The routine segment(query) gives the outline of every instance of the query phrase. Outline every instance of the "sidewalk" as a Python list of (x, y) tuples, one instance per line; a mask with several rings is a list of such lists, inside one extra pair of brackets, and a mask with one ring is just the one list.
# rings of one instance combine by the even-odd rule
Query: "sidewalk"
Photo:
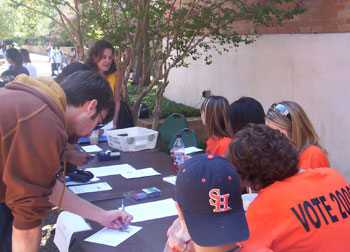
[[(49, 61), (49, 57), (46, 55), (42, 55), (30, 53), (30, 58), (32, 62), (32, 63), (36, 68), (38, 77), (39, 76), (50, 76), (51, 78), (51, 64)], [(8, 69), (9, 66), (6, 61), (6, 63), (1, 65), (0, 68), (0, 74), (4, 71)]]

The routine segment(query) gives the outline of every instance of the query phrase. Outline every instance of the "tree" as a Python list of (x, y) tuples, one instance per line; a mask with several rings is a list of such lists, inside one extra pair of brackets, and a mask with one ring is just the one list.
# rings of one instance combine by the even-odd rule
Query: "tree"
[[(110, 40), (116, 45), (117, 51), (116, 59), (119, 70), (123, 73), (123, 98), (128, 101), (127, 86), (129, 75), (137, 56), (142, 56), (142, 73), (141, 80), (138, 84), (138, 94), (132, 108), (135, 116), (144, 96), (155, 87), (156, 89), (156, 106), (153, 112), (154, 119), (153, 128), (158, 124), (163, 95), (168, 83), (168, 72), (175, 67), (188, 67), (186, 59), (191, 58), (197, 60), (205, 53), (204, 61), (209, 65), (212, 61), (211, 52), (215, 51), (221, 54), (228, 51), (242, 43), (248, 44), (253, 42), (258, 34), (257, 30), (258, 26), (274, 26), (280, 24), (283, 20), (290, 19), (294, 16), (305, 12), (302, 2), (293, 0), (191, 0), (184, 1), (180, 0), (115, 0), (109, 1), (91, 0), (94, 12), (97, 14), (94, 20), (94, 27), (99, 27), (100, 36)], [(235, 30), (235, 21), (250, 20), (252, 29), (249, 34), (238, 34)], [(155, 64), (157, 65), (153, 80), (144, 88), (148, 76)]]
[(81, 30), (82, 22), (81, 18), (82, 16), (82, 4), (77, 0), (68, 1), (60, 0), (13, 0), (12, 5), (17, 8), (25, 8), (32, 13), (36, 13), (48, 18), (58, 25), (62, 29), (66, 32), (70, 39), (76, 49), (79, 58), (83, 60), (85, 55), (84, 50), (83, 35)]

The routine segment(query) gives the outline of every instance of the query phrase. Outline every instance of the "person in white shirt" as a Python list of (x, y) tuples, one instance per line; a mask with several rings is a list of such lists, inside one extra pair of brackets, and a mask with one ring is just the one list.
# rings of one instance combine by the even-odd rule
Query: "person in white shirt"
[(54, 60), (56, 65), (56, 69), (59, 73), (59, 70), (62, 70), (61, 65), (62, 67), (62, 54), (63, 54), (60, 48), (61, 47), (57, 47), (56, 51), (55, 49)]
[(23, 66), (27, 68), (28, 71), (30, 76), (33, 77), (37, 76), (37, 72), (35, 67), (31, 62), (28, 50), (22, 48), (20, 51), (23, 57)]

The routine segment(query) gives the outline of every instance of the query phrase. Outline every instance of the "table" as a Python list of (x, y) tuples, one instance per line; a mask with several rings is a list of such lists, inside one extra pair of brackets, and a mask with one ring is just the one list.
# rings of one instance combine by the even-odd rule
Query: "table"
[[(175, 175), (175, 173), (172, 169), (172, 162), (170, 156), (155, 149), (133, 152), (121, 152), (121, 159), (116, 161), (99, 162), (95, 159), (84, 167), (95, 167), (119, 164), (127, 163), (138, 169), (151, 167), (162, 174), (161, 176), (154, 176), (127, 180), (119, 175), (103, 177), (100, 177), (100, 182), (107, 182), (114, 190), (101, 192), (81, 194), (79, 196), (90, 201), (111, 196), (112, 194), (117, 195), (122, 195), (123, 193), (155, 186), (161, 190), (162, 196), (158, 197), (136, 201), (131, 198), (125, 198), (125, 206), (133, 205), (170, 198), (174, 198), (174, 185), (165, 182), (161, 179), (166, 176)], [(143, 251), (154, 252), (163, 251), (167, 239), (166, 234), (168, 228), (177, 216), (169, 217), (141, 222), (133, 223), (132, 225), (143, 227), (140, 231), (116, 247), (107, 246), (83, 241), (85, 239), (104, 227), (92, 221), (88, 221), (93, 229), (89, 231), (81, 232), (75, 234), (75, 238), (84, 251), (92, 251), (90, 252), (102, 251), (106, 252), (113, 251), (117, 251), (138, 252)], [(109, 199), (111, 200), (97, 201), (93, 203), (107, 210), (115, 209), (121, 206), (121, 199)], [(105, 150), (109, 148), (106, 142), (98, 145)]]

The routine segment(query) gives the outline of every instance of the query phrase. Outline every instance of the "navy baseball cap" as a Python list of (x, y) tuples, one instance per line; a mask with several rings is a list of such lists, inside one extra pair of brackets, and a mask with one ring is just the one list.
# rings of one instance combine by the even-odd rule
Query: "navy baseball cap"
[(177, 175), (175, 190), (175, 197), (182, 211), (187, 228), (192, 239), (197, 244), (204, 247), (211, 247), (234, 243), (243, 241), (249, 239), (249, 231), (242, 202), (240, 180), (239, 175), (231, 163), (222, 157), (213, 155), (204, 154), (195, 156), (184, 163)]

